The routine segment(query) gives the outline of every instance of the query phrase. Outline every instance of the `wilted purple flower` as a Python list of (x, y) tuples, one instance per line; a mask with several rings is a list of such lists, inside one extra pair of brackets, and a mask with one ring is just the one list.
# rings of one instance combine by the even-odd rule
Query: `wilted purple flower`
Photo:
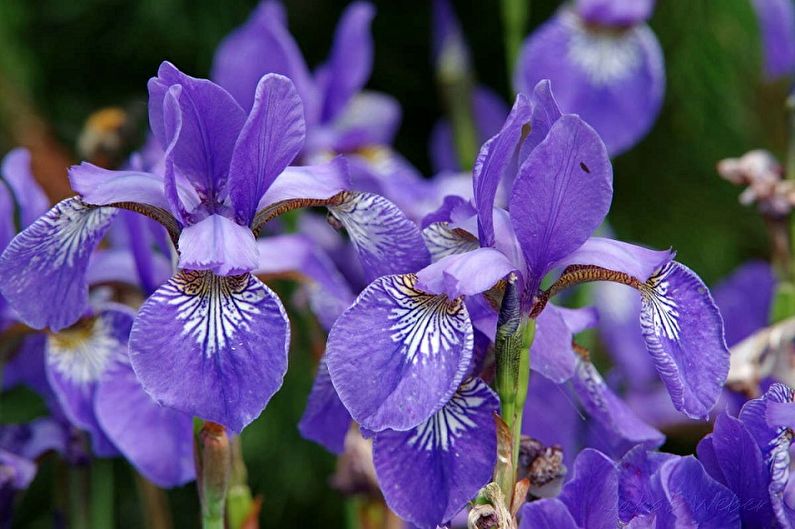
[(721, 177), (736, 185), (746, 186), (739, 199), (741, 204), (746, 205), (756, 204), (762, 213), (774, 217), (787, 217), (795, 203), (795, 187), (791, 181), (784, 179), (784, 169), (772, 154), (763, 150), (753, 150), (738, 158), (729, 158), (721, 160), (717, 165), (717, 169)]
[(772, 79), (786, 75), (791, 75), (795, 70), (795, 7), (790, 0), (751, 0), (758, 19), (764, 53), (764, 71), (767, 78)]
[(600, 134), (611, 156), (624, 152), (637, 143), (651, 128), (661, 107), (665, 86), (665, 76), (662, 52), (655, 36), (645, 22), (652, 14), (654, 0), (577, 0), (570, 6), (566, 6), (533, 33), (525, 43), (516, 68), (515, 85), (518, 91), (529, 95), (540, 80), (550, 78), (556, 90), (556, 96), (563, 111), (578, 114)]
[(738, 501), (731, 491), (710, 477), (696, 458), (647, 451), (638, 446), (616, 463), (596, 450), (588, 449), (581, 452), (574, 464), (574, 476), (564, 487), (558, 498), (541, 499), (525, 505), (519, 512), (520, 529), (581, 529), (625, 527), (638, 529), (654, 527), (740, 528)]

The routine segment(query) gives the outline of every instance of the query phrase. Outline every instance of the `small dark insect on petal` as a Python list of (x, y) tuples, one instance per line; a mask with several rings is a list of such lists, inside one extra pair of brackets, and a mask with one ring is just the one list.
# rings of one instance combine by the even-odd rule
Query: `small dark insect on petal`
[(587, 165), (583, 162), (580, 162), (580, 168), (587, 173), (590, 174), (591, 171), (590, 170)]

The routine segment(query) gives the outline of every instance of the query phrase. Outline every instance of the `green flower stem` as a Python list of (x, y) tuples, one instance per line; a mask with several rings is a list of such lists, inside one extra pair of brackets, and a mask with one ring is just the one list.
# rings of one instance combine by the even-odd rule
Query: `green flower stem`
[(173, 529), (173, 523), (168, 498), (164, 490), (150, 482), (140, 474), (135, 472), (135, 478), (136, 486), (142, 507), (144, 524), (147, 529)]
[(514, 71), (518, 58), (525, 32), (527, 21), (529, 17), (530, 7), (530, 0), (501, 0), (502, 9), (503, 31), (506, 59), (507, 70), (509, 77), (509, 85), (513, 86), (513, 79)]
[(506, 500), (510, 503), (517, 474), (523, 412), (529, 384), (530, 368), (530, 350), (535, 334), (535, 319), (524, 319), (512, 333), (498, 332), (495, 354), (496, 358), (496, 388), (500, 399), (501, 415), (511, 433), (512, 447), (511, 456), (510, 479), (501, 480), (503, 489), (507, 488), (511, 490), (503, 490)]
[(251, 492), (247, 482), (247, 470), (243, 458), (242, 447), (240, 442), (240, 438), (236, 436), (231, 441), (232, 462), (231, 471), (231, 480), (226, 502), (227, 513), (230, 529), (240, 529), (250, 514), (254, 504)]
[(224, 529), (225, 504), (230, 482), (231, 468), (231, 456), (230, 441), (223, 426), (209, 421), (204, 421), (199, 429), (196, 420), (194, 426), (194, 450), (196, 466), (197, 483), (201, 502), (203, 529)]
[(68, 467), (69, 499), (69, 529), (89, 529), (89, 512), (88, 503), (86, 467), (82, 465), (72, 465)]
[(90, 492), (91, 496), (90, 511), (91, 527), (115, 527), (114, 512), (114, 475), (113, 460), (108, 458), (94, 459), (91, 464), (90, 473)]

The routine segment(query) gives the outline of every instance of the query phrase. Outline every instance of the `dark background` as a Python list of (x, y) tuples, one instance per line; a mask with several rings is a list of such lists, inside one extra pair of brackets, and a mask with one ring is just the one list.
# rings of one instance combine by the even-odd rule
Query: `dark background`
[[(748, 0), (660, 1), (651, 23), (664, 49), (668, 80), (664, 107), (655, 128), (636, 148), (615, 160), (615, 195), (610, 220), (619, 238), (678, 250), (681, 259), (711, 284), (750, 257), (766, 257), (767, 243), (763, 223), (756, 213), (737, 204), (738, 189), (719, 179), (714, 170), (717, 160), (763, 146), (783, 158), (786, 136), (785, 83), (763, 83), (758, 29)], [(195, 76), (207, 76), (216, 44), (233, 28), (243, 22), (256, 3), (251, 0), (143, 0), (138, 2), (115, 0), (1, 0), (0, 5), (0, 153), (20, 143), (50, 142), (59, 156), (37, 172), (45, 184), (65, 179), (65, 165), (86, 117), (101, 106), (142, 104), (146, 97), (146, 82), (165, 58)], [(326, 485), (335, 460), (318, 447), (299, 438), (296, 428), (311, 382), (312, 361), (306, 322), (295, 318), (290, 368), (284, 387), (257, 422), (243, 434), (252, 490), (265, 498), (261, 527), (345, 527), (343, 499)], [(430, 171), (427, 151), (428, 133), (442, 112), (430, 60), (430, 1), (374, 1), (379, 11), (373, 25), (376, 47), (374, 71), (369, 87), (393, 94), (403, 104), (404, 116), (396, 147), (426, 174)], [(509, 93), (502, 43), (499, 4), (496, 0), (473, 0), (454, 2), (472, 51), (479, 80), (508, 97)], [(290, 27), (310, 66), (317, 66), (327, 55), (336, 21), (346, 1), (286, 0)], [(53, 462), (46, 461), (32, 489), (24, 496), (16, 526), (28, 528), (51, 527), (51, 511), (64, 485)], [(119, 527), (141, 527), (134, 484), (123, 462), (117, 462)], [(170, 493), (176, 527), (198, 527), (195, 489), (192, 484)], [(545, 20), (558, 6), (557, 1), (533, 0), (529, 30)]]

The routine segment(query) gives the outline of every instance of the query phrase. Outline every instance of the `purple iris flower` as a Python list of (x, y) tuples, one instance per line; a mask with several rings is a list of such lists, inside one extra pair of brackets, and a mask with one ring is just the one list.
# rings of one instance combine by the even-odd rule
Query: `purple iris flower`
[[(585, 280), (614, 280), (635, 288), (641, 297), (640, 324), (646, 344), (678, 410), (703, 419), (714, 404), (729, 368), (720, 316), (704, 284), (688, 269), (672, 260), (671, 251), (659, 252), (603, 238), (588, 238), (607, 214), (612, 192), (612, 174), (606, 149), (596, 133), (577, 116), (561, 114), (551, 94), (548, 81), (538, 85), (532, 101), (520, 95), (502, 130), (483, 146), (474, 169), (474, 207), (463, 199), (449, 199), (422, 232), (435, 262), (415, 274), (384, 276), (373, 281), (334, 325), (328, 339), (327, 364), (333, 385), (354, 420), (377, 436), (386, 431), (413, 431), (448, 405), (472, 367), (475, 327), (490, 328), (493, 337), (496, 314), (489, 318), (472, 309), (481, 294), (510, 276), (517, 286), (519, 311), (526, 317), (537, 318), (536, 335), (530, 354), (532, 368), (557, 383), (576, 376), (587, 390), (602, 396), (585, 406), (604, 423), (612, 424), (629, 443), (641, 441), (657, 447), (663, 437), (640, 421), (627, 423), (618, 420), (627, 408), (604, 391), (604, 383), (593, 368), (580, 371), (572, 343), (573, 332), (586, 326), (587, 313), (570, 313), (545, 302), (556, 290), (540, 291), (541, 282), (552, 270), (566, 270), (555, 284)], [(509, 171), (515, 171), (509, 212), (493, 207), (497, 187)], [(416, 478), (405, 465), (401, 488)], [(439, 472), (446, 472), (448, 461), (437, 457)], [(523, 139), (522, 128), (531, 122), (532, 133)], [(449, 436), (451, 445), (454, 435), (447, 429), (438, 434)], [(434, 500), (438, 504), (448, 504), (445, 496)]]
[(534, 32), (525, 43), (516, 68), (515, 86), (518, 91), (529, 95), (540, 80), (550, 79), (556, 89), (556, 95), (564, 111), (578, 114), (600, 134), (612, 157), (631, 148), (650, 130), (661, 107), (665, 88), (665, 76), (662, 52), (655, 36), (645, 22), (652, 14), (654, 0), (576, 0), (572, 6), (564, 6), (553, 17)]
[[(108, 171), (86, 163), (70, 169), (72, 186), (81, 196), (63, 201), (14, 240), (1, 258), (0, 288), (28, 325), (59, 330), (71, 324), (87, 311), (87, 268), (92, 251), (107, 231), (119, 207), (143, 213), (163, 223), (178, 248), (180, 271), (154, 292), (137, 314), (130, 335), (130, 362), (147, 392), (160, 403), (216, 422), (238, 431), (256, 417), (280, 386), (287, 364), (289, 325), (280, 300), (250, 272), (259, 266), (255, 234), (266, 222), (288, 210), (309, 205), (326, 205), (348, 232), (365, 265), (376, 273), (379, 256), (387, 255), (411, 271), (424, 254), (402, 250), (391, 242), (400, 237), (384, 219), (404, 217), (393, 204), (376, 195), (349, 192), (345, 163), (339, 158), (318, 166), (287, 167), (302, 149), (305, 128), (301, 100), (291, 80), (269, 73), (260, 80), (249, 116), (222, 87), (206, 80), (189, 77), (165, 62), (150, 83), (150, 126), (165, 155), (164, 173), (131, 170)], [(54, 306), (47, 299), (64, 300)]]
[(304, 106), (306, 125), (306, 140), (300, 154), (301, 163), (313, 164), (323, 162), (338, 154), (346, 154), (354, 189), (375, 193), (387, 197), (405, 211), (410, 211), (415, 201), (422, 200), (425, 183), (418, 171), (406, 160), (389, 147), (400, 124), (401, 110), (396, 100), (386, 94), (363, 89), (371, 73), (374, 52), (370, 26), (376, 11), (369, 2), (353, 2), (346, 9), (339, 22), (327, 61), (311, 72), (287, 27), (286, 14), (282, 5), (275, 0), (263, 0), (247, 22), (233, 32), (219, 45), (214, 60), (211, 77), (231, 94), (245, 110), (251, 108), (257, 83), (262, 76), (269, 73), (283, 74), (293, 80)]
[(758, 19), (764, 54), (764, 71), (766, 78), (772, 79), (791, 74), (795, 71), (795, 7), (790, 0), (751, 0)]
[(771, 385), (762, 397), (749, 401), (744, 405), (737, 418), (724, 413), (717, 418), (713, 432), (704, 438), (698, 445), (698, 456), (710, 474), (733, 491), (740, 501), (743, 526), (751, 528), (773, 527), (790, 528), (795, 527), (795, 502), (792, 498), (793, 483), (790, 477), (791, 458), (790, 453), (795, 423), (795, 393), (787, 386), (777, 383)]
[(566, 483), (558, 497), (542, 499), (528, 503), (519, 511), (520, 529), (611, 529), (616, 527), (639, 528), (740, 528), (739, 507), (737, 499), (731, 491), (710, 476), (695, 458), (648, 451), (641, 447), (637, 447), (615, 462), (600, 452), (592, 449), (583, 450), (575, 460), (572, 479)]

